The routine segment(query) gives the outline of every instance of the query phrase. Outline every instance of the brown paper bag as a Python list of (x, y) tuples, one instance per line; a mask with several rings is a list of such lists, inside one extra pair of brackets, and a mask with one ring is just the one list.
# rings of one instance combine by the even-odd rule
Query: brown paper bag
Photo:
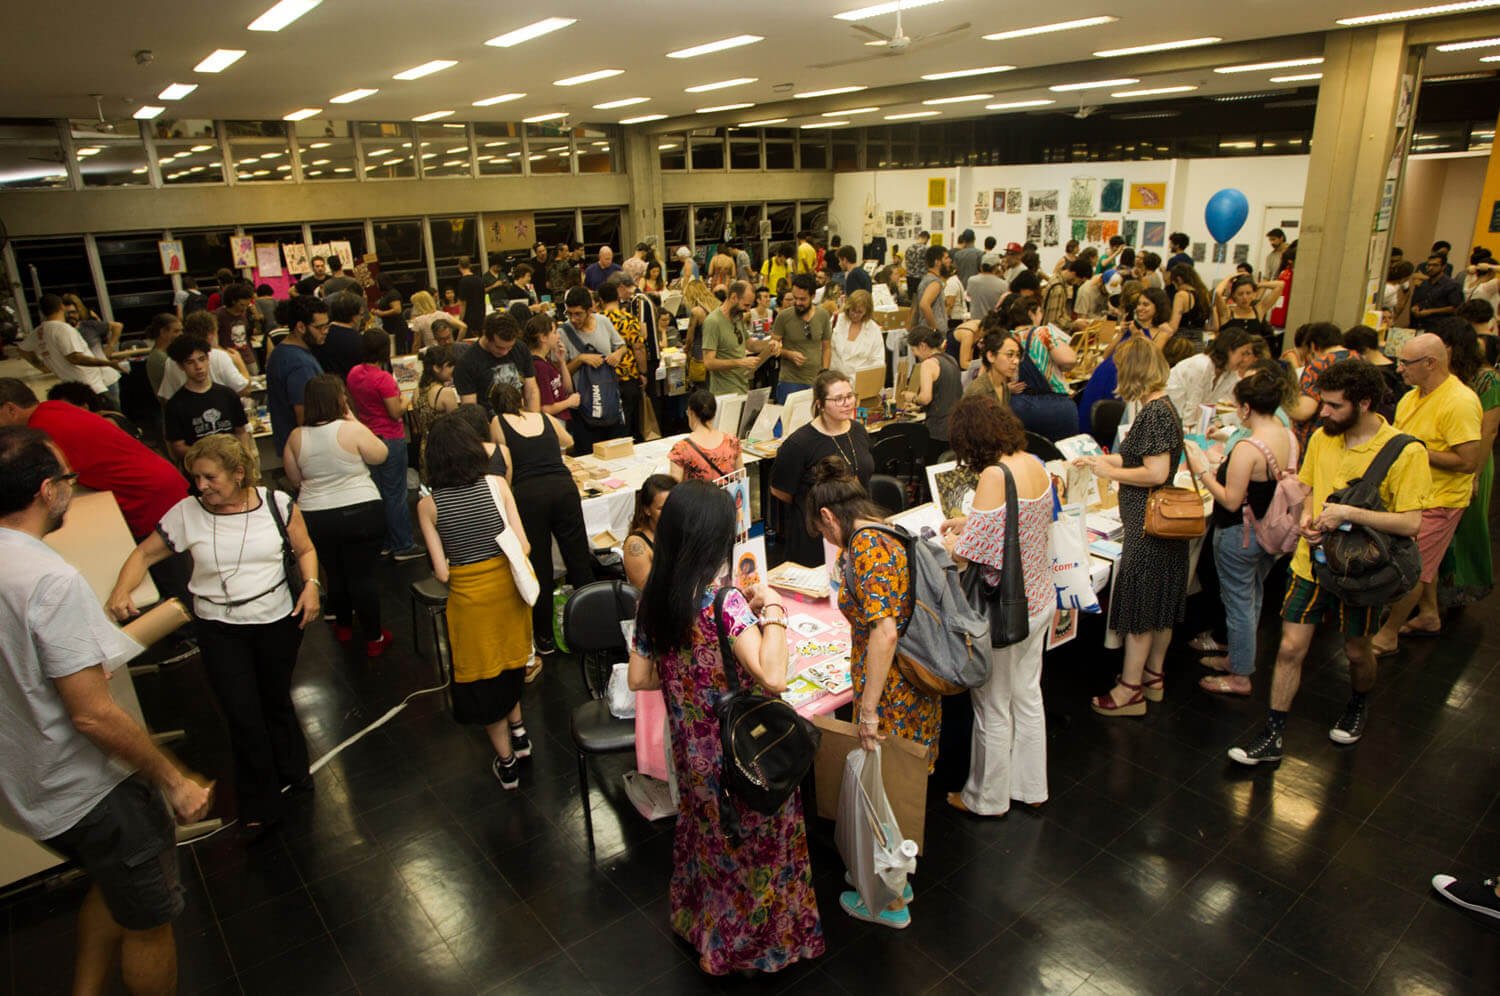
[[(929, 750), (912, 741), (888, 736), (882, 743), (882, 778), (887, 796), (903, 836), (915, 841), (920, 851), (923, 847)], [(818, 816), (829, 819), (836, 819), (846, 757), (852, 751), (859, 748), (858, 726), (828, 716), (816, 716), (812, 720), (823, 734), (814, 763)]]
[(643, 392), (641, 403), (640, 422), (643, 440), (648, 441), (661, 438), (661, 432), (653, 405), (649, 393)]

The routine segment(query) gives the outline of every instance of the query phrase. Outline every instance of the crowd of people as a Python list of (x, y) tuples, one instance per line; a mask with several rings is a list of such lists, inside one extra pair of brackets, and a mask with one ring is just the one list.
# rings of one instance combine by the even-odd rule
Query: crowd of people
[[(947, 804), (981, 819), (1048, 801), (1041, 639), (1056, 608), (1049, 537), (1060, 490), (1027, 443), (1094, 431), (1104, 451), (1077, 463), (1116, 487), (1123, 531), (1106, 624), (1125, 644), (1119, 677), (1089, 704), (1101, 718), (1141, 716), (1164, 698), (1167, 649), (1179, 633), (1202, 655), (1204, 693), (1250, 695), (1265, 592), (1286, 577), (1265, 727), (1226, 752), (1239, 765), (1276, 763), (1308, 648), (1319, 625), (1338, 626), (1350, 666), (1351, 696), (1327, 736), (1347, 746), (1364, 736), (1379, 662), (1408, 639), (1441, 634), (1445, 610), (1483, 598), (1494, 585), (1488, 517), (1500, 407), (1494, 322), (1495, 261), (1475, 253), (1462, 287), (1436, 246), (1422, 280), (1396, 260), (1388, 312), (1417, 326), (1388, 356), (1375, 329), (1316, 322), (1282, 333), (1297, 246), (1273, 229), (1267, 267), (1205, 286), (1176, 232), (1168, 260), (1113, 239), (1104, 251), (1071, 243), (1049, 272), (1032, 245), (913, 244), (871, 274), (852, 245), (777, 244), (760, 265), (731, 245), (701, 263), (686, 246), (663, 263), (645, 243), (619, 263), (608, 245), (586, 264), (565, 247), (480, 271), (463, 258), (449, 304), (434, 290), (371, 293), (325, 259), (281, 301), (229, 277), (207, 298), (189, 281), (175, 312), (153, 318), (145, 372), (160, 410), (139, 427), (119, 413), (118, 328), (94, 320), (83, 303), (46, 295), (25, 354), (69, 386), (42, 402), (23, 380), (0, 378), (0, 538), (26, 566), (0, 593), (24, 626), (31, 670), (57, 684), (23, 693), (39, 729), (61, 732), (6, 779), (20, 785), (49, 765), (70, 771), (56, 798), (7, 803), (0, 815), (94, 872), (96, 913), (160, 956), (161, 929), (182, 907), (169, 856), (123, 875), (113, 854), (69, 828), (100, 806), (136, 807), (161, 790), (183, 820), (207, 809), (206, 784), (167, 763), (139, 730), (98, 702), (101, 668), (123, 654), (112, 624), (137, 614), (132, 593), (147, 575), (191, 605), (199, 650), (234, 749), (234, 809), (244, 833), (260, 836), (314, 786), (290, 687), (305, 627), (327, 617), (337, 640), (378, 659), (392, 643), (379, 606), (380, 561), (425, 558), (446, 587), (454, 720), (485, 728), (499, 785), (517, 789), (531, 748), (520, 699), (553, 647), (554, 543), (573, 587), (598, 575), (567, 455), (615, 438), (684, 433), (638, 492), (622, 572), (642, 594), (628, 671), (632, 689), (663, 689), (680, 798), (671, 889), (671, 922), (709, 973), (776, 971), (824, 950), (800, 799), (765, 815), (720, 792), (721, 741), (712, 703), (729, 688), (719, 639), (756, 686), (777, 694), (789, 679), (785, 605), (764, 583), (715, 599), (736, 535), (734, 500), (712, 483), (744, 467), (737, 427), (718, 424), (718, 395), (769, 386), (778, 404), (809, 390), (813, 418), (782, 440), (767, 484), (783, 511), (776, 548), (786, 560), (820, 565), (828, 543), (850, 567), (836, 601), (850, 628), (854, 715), (863, 747), (902, 737), (937, 759), (941, 702), (911, 679), (898, 651), (918, 598), (913, 550), (876, 526), (887, 516), (869, 495), (875, 464), (855, 385), (859, 374), (909, 350), (911, 366), (895, 400), (925, 414), (928, 462), (954, 458), (975, 477), (972, 507), (941, 525), (950, 561), (997, 584), (1016, 533), (1029, 635), (991, 653), (989, 678), (972, 692), (971, 771)], [(35, 541), (61, 524), (73, 482), (114, 493), (137, 545), (102, 610), (71, 569)], [(1420, 575), (1386, 605), (1356, 601), (1318, 569), (1329, 536), (1354, 527), (1414, 541)], [(1149, 524), (1159, 490), (1185, 480), (1213, 500), (1202, 552)], [(245, 401), (262, 373), (279, 480), (260, 468)], [(847, 915), (896, 928), (909, 925), (911, 895), (872, 910), (853, 889), (839, 898)], [(1197, 634), (1180, 633), (1195, 568), (1222, 622)], [(1118, 319), (1086, 383), (1070, 382), (1096, 318)], [(31, 590), (64, 607), (84, 635), (56, 633), (27, 601)], [(910, 309), (905, 329), (879, 326), (872, 291), (882, 285)], [(392, 352), (420, 351), (422, 376), (408, 395), (390, 371)], [(670, 347), (686, 355), (687, 389), (672, 395), (658, 372)], [(1378, 508), (1340, 499), (1379, 460)], [(171, 830), (140, 819), (145, 854)], [(1302, 484), (1294, 514), (1277, 521), (1291, 480)], [(127, 779), (106, 764), (113, 754), (138, 771)]]

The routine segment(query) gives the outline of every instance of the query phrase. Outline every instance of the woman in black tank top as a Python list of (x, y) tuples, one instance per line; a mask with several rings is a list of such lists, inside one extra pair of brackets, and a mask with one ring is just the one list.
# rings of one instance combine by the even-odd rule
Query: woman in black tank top
[(677, 482), (669, 475), (653, 474), (644, 481), (637, 492), (635, 510), (629, 533), (623, 546), (623, 564), (628, 582), (639, 590), (643, 591), (654, 560), (655, 528), (668, 494)]

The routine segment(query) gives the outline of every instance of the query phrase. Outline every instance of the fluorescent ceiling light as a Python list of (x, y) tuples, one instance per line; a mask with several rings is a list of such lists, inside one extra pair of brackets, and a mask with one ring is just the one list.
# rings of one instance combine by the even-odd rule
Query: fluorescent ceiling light
[[(328, 142), (315, 142), (310, 144), (309, 148), (314, 149), (328, 148), (332, 144)], [(284, 153), (273, 151), (262, 154), (262, 158), (273, 158), (278, 157)]]
[(1500, 56), (1483, 56), (1479, 61), (1486, 63), (1491, 63), (1500, 61)]
[(394, 75), (393, 79), (404, 80), (415, 80), (452, 67), (458, 63), (454, 60), (432, 60)]
[(1000, 73), (1015, 70), (1015, 66), (1003, 65), (926, 74), (921, 77), (923, 80), (934, 81)]
[(1055, 104), (1055, 100), (1047, 99), (1034, 99), (990, 104), (986, 105), (986, 110), (1006, 110), (1030, 108)]
[(832, 118), (865, 114), (875, 112), (881, 108), (875, 106), (866, 107), (842, 110), (831, 112), (824, 112), (821, 116), (827, 118)]
[(1286, 83), (1312, 81), (1320, 80), (1324, 74), (1320, 73), (1312, 73), (1275, 77), (1271, 77), (1268, 82), (1275, 83)]
[(667, 57), (677, 59), (686, 59), (756, 43), (765, 40), (762, 36), (747, 34), (743, 34), (667, 53)]
[(322, 0), (281, 0), (248, 25), (248, 30), (266, 32), (278, 32), (318, 6)]
[(1218, 148), (1247, 149), (1253, 149), (1257, 146), (1255, 141), (1222, 141), (1218, 143)]
[(1115, 22), (1118, 18), (1107, 15), (1096, 16), (989, 34), (982, 36), (984, 40), (1001, 41), (1050, 33), (1098, 26)]
[(493, 106), (502, 103), (511, 101), (525, 97), (526, 93), (519, 93), (512, 92), (497, 95), (472, 102), (472, 106), (481, 107)]
[(133, 118), (143, 120), (148, 120), (153, 119), (161, 114), (165, 112), (165, 107), (153, 105), (143, 105), (134, 112)]
[(76, 155), (81, 158), (83, 158), (95, 155), (101, 152), (103, 148), (95, 147), (90, 147), (86, 148), (81, 148), (76, 151)]
[(861, 85), (832, 88), (798, 93), (792, 95), (797, 99), (807, 99), (825, 96), (829, 96), (862, 91), (869, 88)]
[(758, 82), (758, 78), (736, 78), (696, 85), (685, 88), (684, 92), (691, 93), (701, 93)]
[(1437, 52), (1449, 52), (1469, 50), (1479, 48), (1500, 46), (1500, 38), (1489, 38), (1477, 40), (1443, 44), (1435, 46)]
[(1343, 26), (1359, 26), (1408, 19), (1478, 10), (1500, 6), (1500, 0), (1466, 0), (1466, 2), (1449, 3), (1338, 19), (1336, 23)]
[(808, 129), (827, 128), (843, 125), (847, 125), (849, 121), (818, 121), (805, 124), (799, 126), (799, 128), (804, 130)]
[(290, 121), (299, 121), (316, 116), (323, 110), (320, 108), (303, 108), (283, 116), (283, 120)]
[(194, 72), (205, 73), (219, 73), (236, 62), (246, 54), (244, 50), (217, 49), (197, 64), (194, 68)]
[(765, 119), (743, 123), (735, 127), (750, 127), (767, 126), (777, 124), (785, 123), (788, 118), (779, 118)]
[(419, 122), (428, 122), (452, 116), (455, 112), (452, 110), (437, 110), (413, 117), (412, 121)]
[(372, 158), (391, 154), (394, 150), (390, 148), (382, 148), (384, 149), (371, 150), (366, 155)]
[(193, 153), (199, 153), (211, 150), (214, 147), (210, 145), (196, 145), (191, 147), (190, 151)]
[(1197, 38), (1180, 40), (1115, 49), (1097, 51), (1093, 53), (1095, 57), (1106, 58), (1134, 55), (1204, 46), (1222, 42), (1223, 38), (1215, 36), (1208, 36)]
[(1466, 73), (1448, 74), (1426, 77), (1424, 82), (1429, 84), (1453, 82), (1493, 78), (1493, 74), (1489, 72), (1479, 72), (1475, 73)]
[[(1218, 67), (1213, 70), (1216, 74), (1234, 74), (1322, 64), (1324, 61), (1323, 57), (1310, 57), (1306, 58)], [(1495, 1), (1500, 4), (1500, 0)]]
[(622, 74), (624, 70), (616, 69), (603, 69), (553, 81), (554, 85), (566, 87), (585, 84), (611, 78)]
[(318, 159), (312, 161), (311, 165), (316, 166), (326, 165), (330, 164), (331, 160), (325, 158), (323, 159)]
[(158, 94), (158, 99), (173, 101), (179, 100), (187, 96), (197, 89), (198, 84), (171, 83)]
[(925, 106), (932, 106), (990, 100), (994, 98), (994, 94), (968, 94), (968, 95), (940, 98), (935, 98), (922, 101)]
[(355, 102), (361, 100), (378, 93), (378, 89), (370, 88), (361, 88), (350, 90), (330, 98), (330, 103), (341, 104), (345, 104)]
[(397, 165), (405, 161), (404, 157), (400, 158), (396, 158), (384, 161), (382, 165), (387, 166), (392, 166)]
[(463, 153), (468, 151), (467, 145), (458, 147), (450, 148), (446, 150), (447, 154)]
[(1048, 88), (1051, 92), (1070, 92), (1093, 89), (1099, 89), (1117, 86), (1133, 85), (1141, 81), (1135, 78), (1118, 78), (1120, 79), (1101, 80), (1055, 85)]
[(616, 109), (647, 102), (652, 98), (646, 97), (628, 97), (593, 105), (593, 109), (602, 110)]
[(678, 147), (678, 143), (664, 143), (658, 145), (658, 151), (664, 151), (674, 149)]
[(576, 23), (576, 19), (556, 17), (550, 17), (487, 40), (484, 44), (496, 47), (510, 47), (545, 35)]
[(895, 0), (895, 2), (888, 2), (875, 4), (838, 13), (833, 15), (837, 19), (845, 21), (856, 21), (888, 14), (909, 10), (942, 2), (942, 0)]
[(665, 119), (668, 116), (664, 114), (649, 114), (629, 118), (621, 120), (620, 124), (638, 124)]
[(706, 114), (734, 110), (747, 109), (756, 105), (753, 103), (731, 103), (733, 104), (720, 105), (696, 109), (695, 113)]
[(537, 123), (554, 120), (567, 117), (567, 112), (551, 112), (533, 116), (522, 119), (524, 123)]
[(942, 112), (938, 111), (918, 111), (914, 112), (908, 112), (890, 115), (885, 115), (884, 120), (893, 121), (940, 116)]
[(1188, 92), (1198, 89), (1197, 85), (1174, 85), (1168, 86), (1149, 88), (1137, 90), (1129, 90), (1113, 92), (1111, 96), (1115, 98), (1123, 98), (1152, 96)]

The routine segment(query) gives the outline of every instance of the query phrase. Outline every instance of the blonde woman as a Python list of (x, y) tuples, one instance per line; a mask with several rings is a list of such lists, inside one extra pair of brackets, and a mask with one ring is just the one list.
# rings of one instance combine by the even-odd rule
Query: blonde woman
[(857, 290), (847, 296), (842, 311), (834, 322), (830, 369), (837, 371), (852, 381), (859, 370), (884, 365), (885, 359), (883, 332), (873, 319), (873, 302), (869, 291)]
[(710, 289), (715, 290), (725, 288), (736, 279), (736, 267), (733, 257), (719, 252), (710, 259), (708, 270), (708, 282)]
[(682, 289), (683, 306), (687, 311), (689, 325), (682, 338), (682, 347), (689, 357), (688, 377), (693, 384), (702, 384), (707, 382), (707, 373), (702, 356), (701, 328), (708, 315), (723, 304), (703, 280), (694, 279), (686, 282)]
[(443, 320), (456, 330), (455, 338), (462, 338), (468, 330), (467, 325), (458, 317), (451, 315), (439, 308), (436, 301), (430, 292), (424, 290), (413, 293), (411, 297), (411, 317), (408, 321), (416, 348), (420, 350), (437, 344), (437, 339), (431, 328), (433, 322)]

